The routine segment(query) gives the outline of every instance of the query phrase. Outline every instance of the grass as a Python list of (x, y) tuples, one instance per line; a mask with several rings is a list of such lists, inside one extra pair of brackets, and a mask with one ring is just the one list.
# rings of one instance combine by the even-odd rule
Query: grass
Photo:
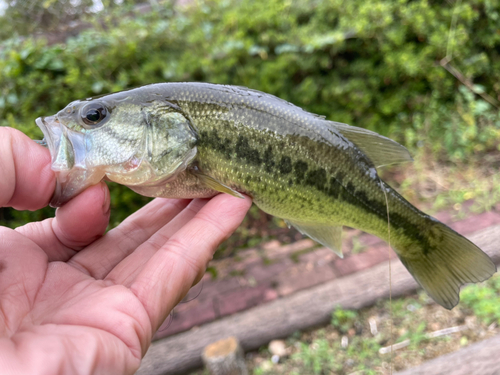
[[(488, 281), (479, 285), (471, 285), (464, 288), (461, 294), (461, 303), (451, 311), (446, 310), (432, 302), (424, 292), (394, 300), (392, 304), (393, 338), (390, 338), (390, 307), (388, 301), (383, 301), (375, 306), (357, 311), (337, 309), (332, 313), (332, 319), (330, 324), (319, 329), (297, 334), (286, 339), (287, 355), (276, 363), (272, 362), (272, 355), (266, 347), (256, 352), (247, 354), (247, 364), (253, 374), (257, 375), (280, 374), (318, 374), (389, 374), (391, 365), (393, 371), (399, 371), (436, 357), (459, 349), (469, 344), (500, 333), (498, 326), (500, 322), (500, 276), (496, 275)], [(380, 354), (380, 349), (391, 344), (402, 343), (404, 347), (389, 354)], [(455, 333), (441, 335), (444, 328), (457, 327)]]

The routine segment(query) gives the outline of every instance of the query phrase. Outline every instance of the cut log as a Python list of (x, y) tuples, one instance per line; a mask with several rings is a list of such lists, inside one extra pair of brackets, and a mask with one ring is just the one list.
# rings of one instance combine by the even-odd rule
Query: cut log
[(203, 362), (212, 375), (247, 375), (248, 371), (245, 363), (243, 350), (235, 337), (228, 337), (230, 338), (220, 340), (205, 347), (202, 356)]
[[(143, 360), (137, 375), (162, 375), (183, 374), (188, 371), (202, 366), (202, 350), (207, 345), (228, 336), (238, 337), (244, 351), (256, 349), (274, 339), (287, 337), (296, 331), (303, 330), (322, 324), (326, 324), (330, 321), (332, 311), (337, 307), (348, 309), (357, 309), (373, 305), (377, 300), (389, 298), (388, 262), (385, 262), (367, 270), (311, 288), (202, 326), (158, 341), (153, 343)], [(494, 226), (468, 237), (487, 253), (497, 265), (500, 261), (500, 226)], [(414, 291), (419, 287), (413, 278), (398, 260), (393, 260), (392, 265), (392, 296), (397, 297)]]

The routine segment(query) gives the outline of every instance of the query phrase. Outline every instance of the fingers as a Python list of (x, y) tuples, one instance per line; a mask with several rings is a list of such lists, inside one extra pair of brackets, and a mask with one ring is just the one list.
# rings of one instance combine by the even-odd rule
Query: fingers
[(56, 210), (56, 215), (54, 219), (48, 219), (41, 222), (34, 222), (15, 229), (30, 239), (46, 252), (49, 261), (66, 261), (78, 251), (101, 237), (104, 233), (109, 221), (109, 208), (110, 202), (108, 186), (104, 182), (89, 188), (60, 208)]
[(49, 151), (35, 142), (19, 131), (11, 128), (1, 127), (0, 130), (0, 207), (9, 206), (19, 210), (35, 210), (47, 206), (55, 188), (55, 176), (51, 169), (50, 164), (51, 160)]
[(125, 220), (116, 228), (108, 232), (105, 236), (94, 243), (71, 258), (67, 263), (87, 273), (97, 279), (103, 279), (114, 267), (146, 241), (156, 232), (168, 223), (187, 206), (190, 200), (181, 200), (157, 198), (133, 214)]
[(146, 241), (115, 267), (111, 271), (105, 278), (111, 280), (115, 283), (130, 286), (145, 265), (149, 260), (169, 239), (173, 235), (191, 220), (209, 201), (208, 199), (194, 199), (187, 207), (164, 226), (155, 233)]
[(44, 279), (47, 267), (47, 255), (31, 241), (25, 237), (11, 229), (0, 226), (0, 337), (6, 336), (9, 337), (16, 331), (25, 319), (34, 303), (38, 290)]
[(220, 243), (224, 240), (239, 226), (251, 204), (250, 198), (240, 199), (225, 194), (221, 194), (213, 198), (184, 226), (169, 238), (167, 242), (152, 256), (132, 284), (130, 288), (143, 304), (151, 319), (153, 332), (159, 327), (166, 317), (168, 313), (183, 297), (196, 280), (201, 278), (209, 260)]

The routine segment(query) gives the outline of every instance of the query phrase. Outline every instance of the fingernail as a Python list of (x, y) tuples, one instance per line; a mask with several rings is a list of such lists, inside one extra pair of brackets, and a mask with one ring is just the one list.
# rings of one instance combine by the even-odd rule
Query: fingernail
[(101, 182), (101, 187), (103, 190), (104, 196), (102, 208), (104, 215), (105, 215), (109, 214), (110, 210), (110, 199), (109, 190), (106, 184), (107, 183)]

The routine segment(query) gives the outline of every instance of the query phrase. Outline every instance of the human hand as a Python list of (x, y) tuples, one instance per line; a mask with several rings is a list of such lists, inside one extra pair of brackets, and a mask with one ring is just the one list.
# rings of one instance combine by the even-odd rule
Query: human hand
[[(193, 284), (201, 279), (207, 264), (218, 245), (238, 227), (252, 202), (220, 194), (210, 200), (201, 199), (187, 200), (156, 199), (129, 217), (116, 228), (103, 235), (109, 220), (109, 192), (105, 183), (90, 188), (57, 210), (55, 218), (28, 224), (15, 230), (0, 227), (0, 374), (132, 374), (137, 370), (154, 334), (173, 308), (185, 295)], [(50, 153), (18, 131), (8, 128), (0, 128), (0, 207), (8, 206), (21, 210), (35, 210), (47, 206), (55, 187), (55, 177), (50, 168)]]

